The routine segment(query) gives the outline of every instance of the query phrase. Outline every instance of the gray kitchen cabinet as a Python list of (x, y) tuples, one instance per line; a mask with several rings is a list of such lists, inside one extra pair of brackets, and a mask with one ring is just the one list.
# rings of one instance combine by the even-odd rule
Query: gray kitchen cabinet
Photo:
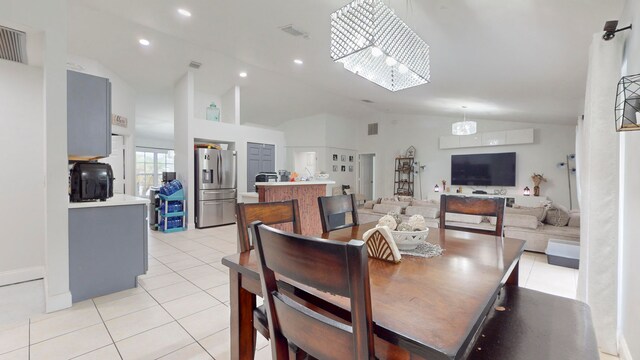
[(68, 156), (73, 159), (89, 159), (107, 157), (111, 152), (111, 84), (108, 79), (73, 71), (67, 71), (67, 130)]
[(145, 204), (69, 208), (69, 284), (73, 303), (84, 300), (136, 287), (137, 276), (144, 274), (148, 270), (147, 209)]

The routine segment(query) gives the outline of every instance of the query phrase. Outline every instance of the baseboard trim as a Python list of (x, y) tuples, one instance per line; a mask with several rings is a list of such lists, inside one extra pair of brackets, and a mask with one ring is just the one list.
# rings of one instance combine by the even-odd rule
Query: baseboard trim
[(35, 267), (25, 268), (2, 272), (0, 274), (0, 286), (4, 286), (38, 279), (42, 279), (44, 276), (44, 267)]
[(46, 313), (49, 313), (71, 307), (72, 303), (72, 297), (70, 292), (66, 292), (64, 293), (52, 296), (46, 296), (45, 303), (46, 301)]
[(620, 359), (623, 360), (633, 360), (631, 354), (624, 336), (623, 335), (619, 335), (618, 341), (618, 345), (619, 351), (618, 349)]

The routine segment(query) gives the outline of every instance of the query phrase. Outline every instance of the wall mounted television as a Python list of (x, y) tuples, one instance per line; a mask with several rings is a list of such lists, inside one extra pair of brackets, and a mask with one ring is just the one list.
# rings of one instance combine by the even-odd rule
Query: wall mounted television
[(451, 185), (484, 186), (516, 186), (516, 152), (509, 152), (507, 153), (473, 154), (463, 155), (451, 155)]

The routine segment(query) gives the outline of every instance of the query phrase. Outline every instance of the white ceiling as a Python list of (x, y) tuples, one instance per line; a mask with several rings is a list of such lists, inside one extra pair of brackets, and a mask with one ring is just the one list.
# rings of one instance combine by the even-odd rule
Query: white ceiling
[[(171, 100), (171, 90), (176, 80), (184, 74), (191, 59), (203, 62), (202, 68), (195, 73), (198, 91), (221, 95), (238, 83), (241, 87), (242, 121), (271, 125), (321, 112), (330, 112), (350, 117), (359, 117), (382, 111), (393, 113), (460, 116), (462, 106), (466, 104), (470, 118), (571, 124), (582, 112), (587, 70), (588, 48), (594, 33), (600, 32), (606, 20), (616, 19), (621, 12), (623, 0), (430, 0), (388, 1), (399, 16), (431, 46), (431, 84), (393, 93), (345, 70), (329, 58), (329, 14), (349, 2), (345, 0), (109, 0), (71, 0), (69, 18), (69, 52), (97, 59), (117, 73), (138, 91), (144, 104), (139, 110), (148, 119), (170, 120), (166, 105), (153, 106), (155, 99)], [(310, 39), (295, 38), (280, 31), (278, 27), (292, 23), (310, 34)], [(193, 12), (192, 18), (182, 18), (176, 11), (180, 6)], [(144, 49), (136, 42), (141, 36), (149, 39), (152, 45)], [(304, 59), (304, 66), (293, 65), (294, 57)], [(250, 74), (242, 80), (237, 75), (242, 69)], [(362, 98), (372, 100), (374, 104), (361, 103)], [(164, 106), (166, 111), (151, 115)]]

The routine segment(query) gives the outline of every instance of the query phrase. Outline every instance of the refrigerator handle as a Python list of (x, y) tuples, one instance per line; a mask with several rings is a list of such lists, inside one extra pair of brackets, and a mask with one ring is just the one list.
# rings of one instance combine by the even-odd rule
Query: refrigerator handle
[(211, 170), (203, 170), (206, 171), (209, 173), (209, 183), (213, 183), (213, 178), (214, 174), (213, 170), (209, 169)]
[(220, 152), (218, 152), (218, 183), (221, 184), (222, 184), (222, 156)]

